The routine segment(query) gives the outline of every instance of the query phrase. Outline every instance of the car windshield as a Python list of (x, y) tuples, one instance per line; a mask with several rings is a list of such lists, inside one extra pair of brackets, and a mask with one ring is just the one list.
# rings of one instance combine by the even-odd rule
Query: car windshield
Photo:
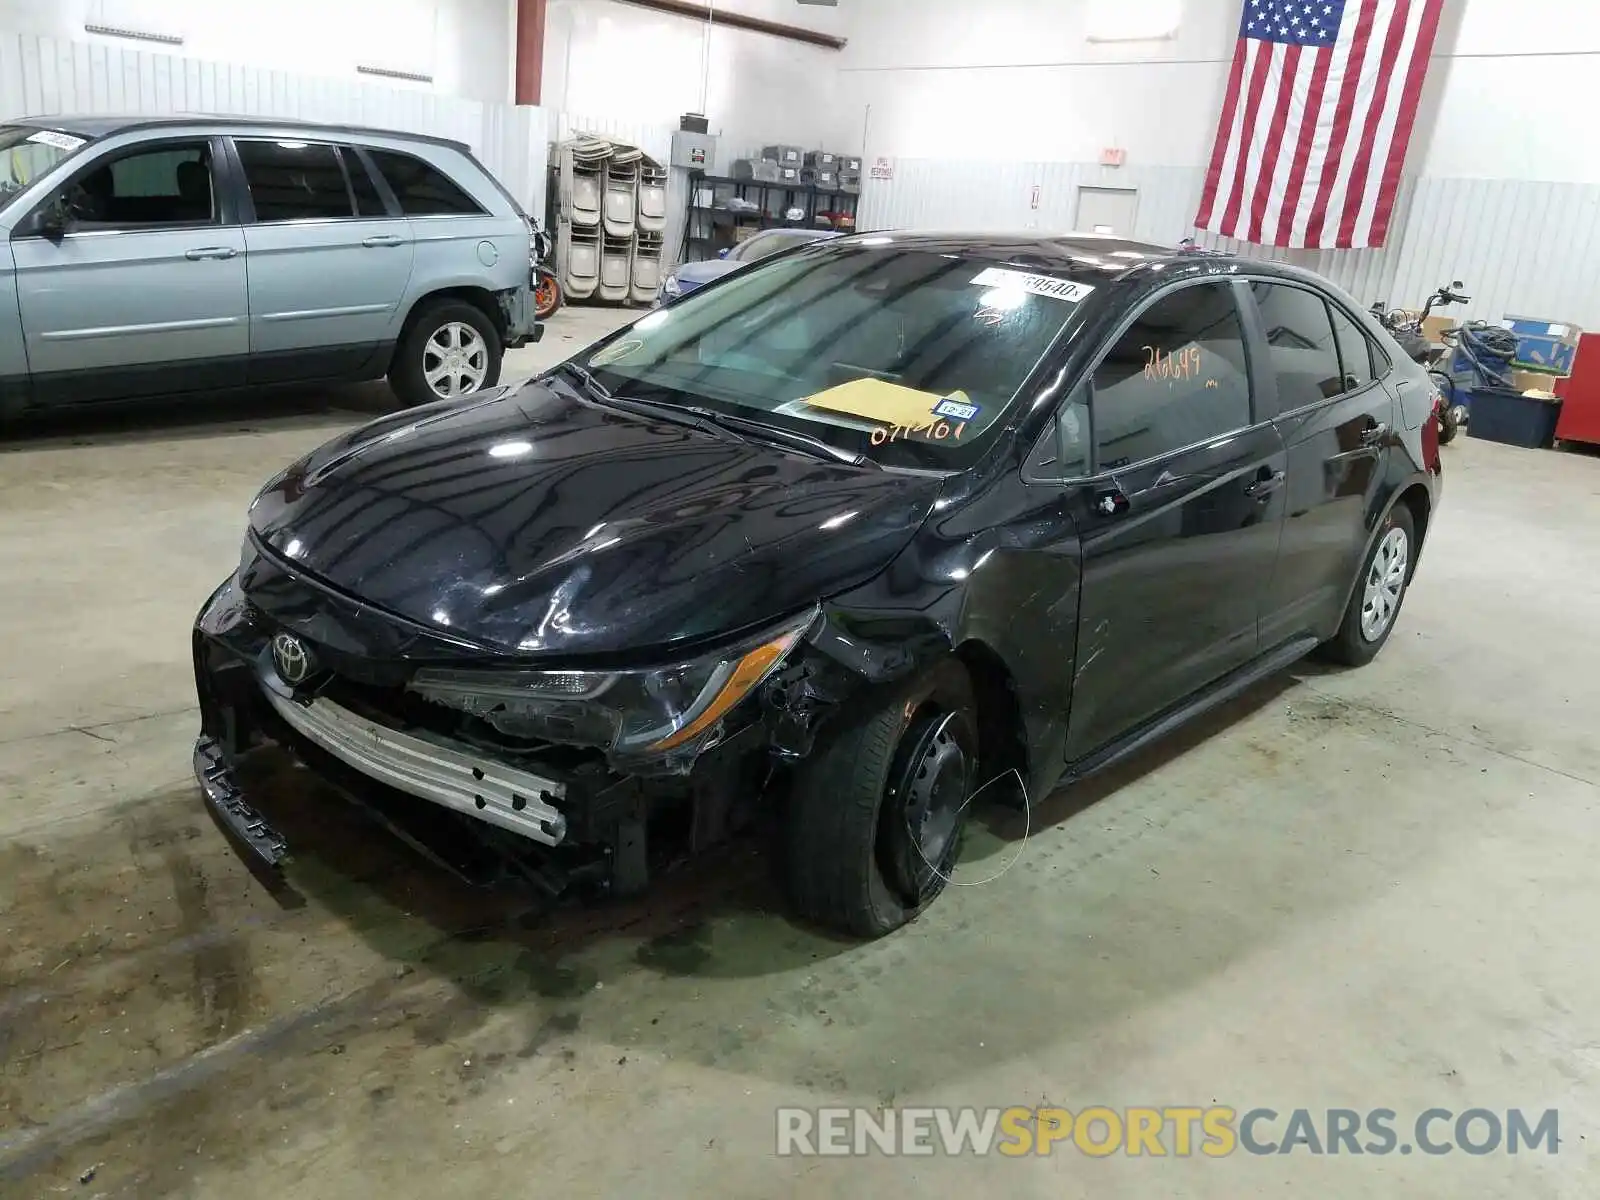
[(86, 139), (63, 132), (26, 126), (0, 126), (0, 210), (4, 209), (25, 189), (85, 144)]
[(897, 245), (882, 235), (857, 241), (826, 241), (749, 269), (640, 320), (614, 336), (584, 361), (597, 383), (619, 397), (700, 408), (810, 436), (888, 466), (950, 470), (975, 462), (1032, 371), (1094, 286), (1068, 274), (1040, 274), (959, 253)]

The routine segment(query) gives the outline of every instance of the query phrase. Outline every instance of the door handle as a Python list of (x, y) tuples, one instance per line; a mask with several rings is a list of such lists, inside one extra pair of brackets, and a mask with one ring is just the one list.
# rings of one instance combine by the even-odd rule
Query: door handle
[(224, 260), (233, 258), (238, 251), (232, 247), (222, 246), (213, 246), (190, 249), (185, 252), (186, 259), (193, 261), (212, 259)]
[(1283, 486), (1286, 476), (1284, 470), (1277, 470), (1267, 475), (1261, 476), (1245, 487), (1244, 492), (1246, 496), (1259, 501), (1264, 501), (1273, 493)]
[(1376, 446), (1382, 443), (1391, 431), (1386, 423), (1377, 422), (1367, 426), (1361, 431), (1360, 440), (1364, 446)]
[(383, 235), (374, 235), (364, 239), (362, 245), (369, 248), (380, 247), (394, 247), (402, 244), (402, 238), (397, 235), (387, 234)]

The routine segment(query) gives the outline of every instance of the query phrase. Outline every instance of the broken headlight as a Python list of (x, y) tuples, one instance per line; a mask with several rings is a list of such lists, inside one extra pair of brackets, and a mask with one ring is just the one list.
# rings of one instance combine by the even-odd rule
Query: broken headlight
[(506, 734), (549, 742), (599, 748), (619, 759), (648, 759), (699, 746), (716, 737), (723, 718), (782, 663), (816, 615), (811, 613), (726, 648), (686, 662), (658, 668), (622, 671), (421, 669), (407, 687), (424, 698), (482, 719)]

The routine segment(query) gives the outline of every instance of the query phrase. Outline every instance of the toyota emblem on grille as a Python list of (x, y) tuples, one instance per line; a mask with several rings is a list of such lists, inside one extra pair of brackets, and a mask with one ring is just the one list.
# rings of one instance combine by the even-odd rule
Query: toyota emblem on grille
[(289, 633), (281, 632), (272, 637), (271, 650), (274, 667), (283, 681), (291, 685), (301, 684), (313, 673), (314, 661), (310, 650), (299, 638)]

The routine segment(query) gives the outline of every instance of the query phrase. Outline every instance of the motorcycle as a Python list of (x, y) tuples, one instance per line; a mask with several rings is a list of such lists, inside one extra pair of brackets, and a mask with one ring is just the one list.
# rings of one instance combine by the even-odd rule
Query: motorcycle
[(546, 320), (560, 309), (564, 301), (564, 294), (553, 264), (553, 241), (537, 222), (533, 222), (531, 232), (530, 259), (530, 280), (532, 285), (537, 319)]
[(1389, 310), (1383, 301), (1374, 302), (1370, 312), (1394, 337), (1408, 357), (1427, 368), (1441, 396), (1438, 415), (1440, 426), (1439, 439), (1441, 446), (1453, 440), (1461, 427), (1467, 423), (1468, 411), (1465, 405), (1453, 402), (1456, 390), (1454, 379), (1438, 365), (1450, 349), (1450, 345), (1432, 345), (1423, 332), (1424, 324), (1436, 306), (1469, 303), (1471, 298), (1460, 291), (1464, 284), (1459, 280), (1439, 289), (1427, 299), (1420, 313), (1403, 310)]

